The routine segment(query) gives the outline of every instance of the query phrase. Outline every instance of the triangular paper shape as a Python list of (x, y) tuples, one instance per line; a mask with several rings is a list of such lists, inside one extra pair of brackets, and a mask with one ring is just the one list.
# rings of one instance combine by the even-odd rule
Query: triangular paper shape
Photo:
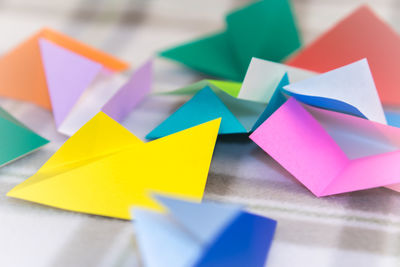
[(237, 68), (235, 60), (232, 56), (231, 49), (229, 45), (228, 37), (226, 33), (217, 33), (217, 34), (209, 36), (183, 44), (178, 46), (161, 52), (160, 56), (174, 60), (197, 71), (206, 73), (213, 76), (226, 78), (227, 79), (240, 81), (241, 74)]
[(0, 107), (0, 162), (0, 166), (7, 164), (36, 150), (48, 143), (49, 141), (38, 135), (29, 129), (17, 120), (4, 110)]
[(326, 72), (366, 57), (370, 65), (372, 74), (376, 84), (380, 98), (383, 104), (392, 105), (400, 105), (400, 92), (399, 87), (400, 81), (400, 77), (397, 72), (400, 67), (400, 38), (397, 32), (379, 18), (366, 6), (362, 6), (338, 23), (301, 51), (287, 62), (289, 65), (306, 69), (318, 72)]
[(366, 118), (373, 121), (386, 124), (386, 120), (380, 100), (366, 59), (364, 59), (345, 66), (310, 78), (296, 83), (292, 83), (284, 87), (285, 92), (304, 103), (315, 106)]
[(239, 205), (226, 205), (207, 201), (200, 204), (188, 201), (184, 201), (173, 198), (171, 198), (158, 195), (155, 198), (167, 208), (169, 212), (174, 218), (178, 222), (185, 228), (192, 233), (195, 238), (201, 242), (211, 242), (216, 235), (217, 235), (239, 215), (241, 208)]
[(275, 112), (279, 107), (285, 103), (287, 99), (283, 93), (283, 90), (284, 86), (288, 85), (289, 81), (287, 73), (285, 73), (285, 74), (282, 78), (270, 100), (267, 106), (263, 112), (259, 117), (256, 122), (253, 126), (252, 131), (256, 130), (259, 126)]
[(242, 8), (238, 9), (227, 15), (226, 20), (228, 37), (233, 50), (233, 55), (237, 61), (243, 77), (253, 56), (256, 57), (273, 61), (278, 62), (284, 59), (294, 51), (299, 48), (301, 44), (301, 40), (297, 29), (294, 15), (292, 11), (290, 0), (265, 0), (255, 2)]
[(150, 92), (152, 83), (152, 61), (150, 60), (135, 70), (128, 81), (124, 83), (125, 78), (120, 75), (115, 74), (103, 68), (93, 80), (91, 84), (84, 91), (79, 100), (74, 103), (73, 107), (59, 126), (58, 131), (66, 135), (71, 136), (99, 112), (102, 111), (114, 119), (118, 122), (122, 122), (125, 118), (135, 107), (141, 103)]
[(119, 71), (127, 69), (127, 64), (105, 53), (88, 46), (58, 32), (48, 29), (43, 29), (15, 48), (1, 57), (0, 58), (0, 80), (2, 85), (0, 89), (0, 95), (12, 98), (19, 100), (32, 102), (46, 109), (50, 109), (51, 105), (46, 83), (45, 75), (43, 67), (39, 45), (39, 39), (43, 38), (55, 44), (85, 57), (102, 65), (107, 68), (115, 71)]
[(141, 259), (145, 267), (164, 267), (171, 266), (180, 267), (193, 266), (202, 251), (202, 245), (194, 239), (179, 227), (178, 228), (173, 218), (171, 218), (162, 214), (142, 209), (134, 209), (133, 213), (134, 219), (135, 235), (139, 248)]
[[(33, 102), (48, 109), (49, 96), (55, 119), (57, 129), (60, 133), (70, 136), (74, 133), (100, 111), (103, 110), (119, 122), (123, 120), (133, 108), (139, 104), (150, 91), (151, 83), (151, 61), (147, 62), (133, 73), (129, 81), (125, 83), (125, 77), (117, 73), (127, 68), (126, 64), (102, 52), (80, 43), (68, 37), (48, 29), (44, 29), (12, 51), (0, 59), (0, 82), (5, 85), (0, 90), (0, 95)], [(16, 77), (22, 75), (25, 79)], [(25, 65), (29, 66), (32, 69), (27, 69)]]
[(242, 83), (229, 81), (217, 80), (204, 79), (184, 87), (170, 91), (160, 93), (160, 94), (175, 95), (191, 95), (195, 94), (201, 90), (205, 87), (208, 86), (215, 92), (222, 91), (229, 95), (233, 97), (237, 97), (239, 93)]
[(303, 106), (292, 97), (266, 120), (250, 137), (257, 144), (317, 196), (325, 196), (378, 187), (395, 185), (400, 183), (400, 169), (397, 163), (400, 158), (400, 129), (346, 114), (311, 107)]
[(159, 54), (162, 56), (177, 61), (195, 70), (227, 79), (238, 81), (242, 81), (248, 65), (252, 57), (258, 57), (275, 61), (281, 61), (300, 46), (300, 39), (296, 27), (289, 0), (265, 0), (256, 2), (237, 10), (227, 15), (226, 22), (227, 26), (225, 31), (190, 42), (164, 51)]
[[(276, 221), (245, 212), (237, 206), (207, 202), (199, 204), (174, 199), (169, 201), (164, 198), (161, 201), (169, 211), (163, 215), (143, 209), (134, 209), (135, 220), (134, 224), (140, 252), (145, 266), (153, 267), (172, 266), (248, 266), (264, 266), (274, 233), (276, 225)], [(207, 238), (198, 237), (203, 231), (208, 231)], [(212, 231), (207, 230), (212, 227)]]
[[(278, 108), (282, 101), (278, 99), (275, 104), (251, 101), (235, 97), (216, 86), (207, 86), (198, 92), (198, 86), (205, 83), (201, 80), (200, 82), (190, 85), (185, 88), (179, 89), (171, 92), (171, 94), (188, 94), (197, 92), (197, 94), (146, 136), (150, 139), (158, 138), (185, 128), (190, 127), (202, 122), (218, 117), (222, 117), (222, 122), (219, 134), (230, 134), (247, 133), (252, 131), (260, 125), (274, 110)], [(280, 97), (286, 99), (282, 93), (283, 87), (289, 83), (287, 75), (284, 75), (282, 78), (275, 91), (279, 91)]]
[(65, 143), (55, 155), (33, 176), (11, 190), (7, 195), (13, 197), (67, 210), (92, 214), (126, 219), (130, 218), (129, 207), (133, 205), (159, 210), (162, 208), (147, 195), (149, 191), (201, 200), (203, 193), (218, 131), (220, 120), (214, 120), (160, 139), (147, 143), (142, 142), (105, 114), (101, 112)]
[(273, 239), (276, 222), (270, 219), (252, 214), (243, 212), (234, 220), (232, 224), (228, 226), (213, 244), (205, 250), (199, 260), (194, 266), (202, 267), (211, 266), (229, 266), (233, 267), (252, 266), (265, 266), (266, 259)]
[(150, 93), (153, 79), (153, 62), (150, 60), (137, 69), (130, 78), (102, 108), (102, 111), (115, 120), (120, 122), (138, 105), (143, 101), (146, 96)]
[(88, 88), (93, 81), (100, 72), (102, 67), (99, 63), (95, 62), (61, 47), (50, 42), (44, 39), (39, 39), (39, 43), (42, 57), (42, 60), (46, 78), (54, 116), (56, 124), (59, 127), (80, 97), (84, 91)]
[(256, 58), (252, 58), (238, 96), (238, 98), (259, 102), (268, 103), (282, 79), (283, 75), (287, 72), (290, 82), (295, 82), (312, 77), (315, 73), (301, 69), (270, 61)]
[(153, 139), (165, 136), (197, 125), (217, 118), (221, 118), (221, 124), (219, 132), (221, 134), (246, 133), (247, 131), (231, 112), (209, 87), (206, 87), (200, 91), (192, 98), (146, 136), (147, 139)]

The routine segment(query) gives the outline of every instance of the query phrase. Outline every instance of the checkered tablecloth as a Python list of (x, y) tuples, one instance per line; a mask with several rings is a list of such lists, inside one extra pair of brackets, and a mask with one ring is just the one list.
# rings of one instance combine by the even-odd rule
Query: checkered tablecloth
[[(268, 263), (270, 267), (315, 266), (400, 266), (400, 194), (382, 188), (317, 199), (254, 144), (244, 138), (240, 143), (224, 138), (217, 143), (204, 198), (225, 202), (245, 204), (252, 211), (278, 220), (278, 227)], [(56, 132), (52, 114), (29, 103), (23, 103), (7, 99), (0, 99), (0, 104), (29, 127), (49, 139), (51, 143), (39, 151), (0, 169), (0, 267), (27, 266), (31, 267), (108, 266), (141, 266), (134, 235), (134, 228), (132, 222), (64, 211), (6, 197), (6, 192), (33, 174), (61, 145), (67, 138)], [(157, 50), (224, 27), (223, 14), (232, 8), (249, 2), (242, 0), (116, 0), (112, 1), (102, 0), (0, 0), (0, 55), (42, 27), (47, 26), (66, 33), (82, 41), (111, 53), (132, 63), (133, 69), (152, 56)], [(364, 1), (358, 0), (292, 0), (306, 44), (312, 40)], [(126, 127), (141, 138), (188, 98), (151, 96), (123, 123)], [(162, 59), (155, 59), (154, 90), (174, 89), (202, 78), (199, 74)], [(400, 0), (376, 0), (368, 2), (374, 10), (400, 33)]]

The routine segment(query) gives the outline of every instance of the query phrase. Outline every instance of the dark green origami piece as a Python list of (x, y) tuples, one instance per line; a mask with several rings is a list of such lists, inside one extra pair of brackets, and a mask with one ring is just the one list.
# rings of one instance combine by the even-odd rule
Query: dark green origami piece
[(277, 62), (281, 61), (301, 46), (300, 36), (296, 26), (295, 20), (289, 0), (264, 0), (249, 5), (233, 12), (227, 15), (226, 20), (227, 27), (224, 31), (195, 40), (161, 52), (160, 56), (174, 60), (183, 64), (195, 70), (214, 76), (236, 81), (242, 81), (252, 57), (270, 60)]
[(0, 108), (0, 167), (15, 160), (25, 155), (38, 149), (48, 143), (49, 141), (40, 136), (29, 129), (24, 125), (9, 114), (4, 109)]

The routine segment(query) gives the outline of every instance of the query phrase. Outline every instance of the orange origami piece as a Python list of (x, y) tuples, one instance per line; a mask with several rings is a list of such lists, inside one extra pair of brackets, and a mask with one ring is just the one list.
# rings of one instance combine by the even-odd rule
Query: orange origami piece
[(359, 60), (367, 57), (382, 103), (388, 105), (400, 105), (400, 75), (397, 74), (400, 67), (400, 36), (384, 22), (379, 18), (366, 6), (362, 6), (301, 51), (287, 62), (288, 65), (319, 72), (326, 72)]
[(87, 58), (99, 63), (113, 71), (121, 71), (128, 68), (128, 64), (119, 60), (112, 56), (91, 47), (58, 32), (48, 29), (43, 29), (0, 58), (0, 95), (12, 98), (19, 100), (32, 102), (46, 109), (51, 109), (51, 104), (47, 87), (44, 68), (42, 62), (41, 54), (39, 46), (39, 39), (42, 38), (58, 45)]

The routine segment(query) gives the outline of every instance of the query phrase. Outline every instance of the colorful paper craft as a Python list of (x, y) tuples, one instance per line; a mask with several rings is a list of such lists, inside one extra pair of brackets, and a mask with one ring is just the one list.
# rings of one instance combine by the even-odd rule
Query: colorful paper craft
[[(272, 100), (272, 94), (280, 94), (273, 88), (280, 88), (276, 86), (278, 80), (281, 80), (281, 76), (286, 72), (291, 83), (283, 87), (282, 93), (295, 97), (299, 101), (311, 105), (331, 110), (354, 115), (378, 122), (386, 124), (386, 118), (374, 82), (367, 60), (363, 59), (331, 71), (321, 74), (306, 71), (281, 64), (253, 58), (238, 96), (239, 99), (245, 95), (249, 99), (260, 102), (265, 98), (269, 104)], [(270, 106), (268, 114), (272, 114), (274, 110)], [(279, 107), (274, 104), (275, 108)]]
[(400, 158), (400, 129), (346, 114), (310, 107), (303, 106), (293, 98), (291, 98), (268, 118), (250, 137), (257, 144), (310, 190), (314, 194), (319, 197), (372, 188), (384, 186), (400, 191), (400, 167), (397, 163)]
[(238, 94), (238, 98), (259, 102), (268, 103), (285, 73), (287, 73), (291, 83), (303, 80), (314, 76), (316, 73), (293, 67), (288, 66), (284, 64), (274, 62), (257, 58), (252, 58), (241, 87)]
[(229, 95), (233, 97), (237, 97), (241, 88), (242, 84), (243, 83), (229, 81), (204, 79), (184, 87), (174, 90), (160, 93), (162, 94), (175, 95), (192, 95), (197, 93), (202, 89), (207, 86), (211, 88), (214, 92), (223, 91)]
[(104, 113), (100, 112), (73, 136), (41, 167), (37, 173), (8, 192), (8, 196), (67, 210), (124, 219), (130, 219), (129, 209), (132, 205), (160, 210), (160, 206), (148, 197), (148, 190), (160, 193), (169, 194), (200, 200), (203, 195), (220, 121), (217, 119), (155, 141), (144, 143)]
[(362, 6), (322, 35), (316, 40), (302, 50), (287, 62), (288, 65), (306, 69), (318, 72), (325, 72), (364, 58), (368, 59), (378, 92), (381, 100), (384, 105), (400, 105), (400, 76), (397, 72), (400, 67), (400, 36), (390, 26), (386, 24), (379, 18), (366, 6)]
[(0, 108), (0, 163), (0, 167), (5, 165), (26, 155), (40, 148), (49, 142), (49, 141), (38, 135), (29, 129), (24, 125), (9, 114), (4, 109)]
[[(150, 62), (138, 69), (140, 75), (134, 74), (132, 78), (136, 83), (141, 84), (141, 88), (129, 81), (127, 85), (121, 88), (125, 79), (117, 73), (128, 68), (127, 64), (113, 57), (79, 42), (69, 37), (49, 29), (43, 29), (13, 50), (0, 58), (0, 80), (2, 84), (0, 95), (20, 100), (32, 102), (44, 108), (52, 108), (57, 128), (62, 134), (71, 135), (104, 107), (108, 106), (106, 110), (112, 112), (111, 116), (118, 114), (117, 120), (121, 120), (131, 107), (143, 98), (143, 94), (149, 90), (151, 67)], [(131, 99), (123, 100), (115, 95), (121, 94), (127, 95), (127, 90), (131, 91), (130, 95)], [(120, 111), (115, 111), (117, 106)]]
[[(59, 124), (58, 131), (66, 135), (71, 136), (99, 112), (102, 111), (117, 121), (122, 122), (125, 118), (137, 105), (141, 103), (150, 92), (152, 84), (152, 62), (148, 61), (137, 69), (136, 69), (127, 82), (123, 85), (124, 78), (114, 74), (101, 73), (89, 87), (84, 91), (79, 100), (74, 103), (72, 107), (68, 112), (67, 116)], [(58, 91), (64, 91), (68, 87), (63, 88), (59, 87)], [(56, 77), (56, 83), (63, 80)]]
[(11, 51), (7, 53), (0, 58), (0, 79), (2, 86), (0, 89), (0, 94), (4, 96), (20, 100), (32, 102), (44, 108), (50, 109), (51, 105), (44, 72), (42, 58), (41, 49), (39, 45), (39, 40), (44, 40), (44, 43), (49, 42), (71, 52), (82, 56), (89, 60), (97, 63), (112, 71), (121, 71), (128, 68), (127, 64), (118, 60), (113, 57), (77, 41), (65, 35), (49, 29), (43, 29), (34, 35)]
[(289, 0), (262, 0), (232, 12), (226, 16), (226, 28), (224, 31), (195, 40), (161, 52), (161, 56), (177, 61), (193, 69), (204, 73), (223, 78), (236, 81), (242, 81), (248, 65), (252, 57), (257, 57), (274, 61), (281, 61), (300, 46), (300, 38), (295, 23)]
[(386, 124), (386, 119), (384, 113), (374, 82), (368, 63), (366, 59), (358, 61), (323, 74), (317, 75), (302, 81), (284, 86), (284, 92), (294, 97), (301, 102), (314, 106), (349, 114), (365, 118), (377, 122)]
[[(261, 123), (260, 118), (266, 108), (266, 104), (236, 98), (228, 94), (221, 90), (213, 90), (207, 86), (198, 92), (187, 102), (168, 118), (149, 133), (146, 137), (148, 139), (156, 139), (186, 129), (213, 119), (221, 117), (221, 126), (219, 130), (219, 134), (231, 134), (248, 133)], [(282, 88), (283, 86), (288, 84), (287, 76), (285, 75), (278, 87)]]
[[(149, 139), (156, 139), (197, 125), (218, 117), (222, 118), (219, 134), (232, 134), (252, 132), (274, 112), (285, 100), (283, 93), (293, 96), (301, 102), (318, 107), (366, 118), (370, 120), (386, 124), (386, 120), (367, 61), (364, 59), (320, 75), (292, 68), (288, 68), (282, 64), (253, 59), (242, 87), (239, 92), (237, 97), (228, 94), (218, 86), (206, 87), (199, 91), (198, 87), (211, 82), (201, 81), (182, 89), (171, 92), (175, 94), (185, 94), (197, 92), (192, 98), (145, 137)], [(250, 101), (239, 98), (245, 89), (248, 95), (259, 96), (254, 98), (257, 101)], [(296, 79), (312, 77), (289, 85), (288, 75), (292, 75)], [(266, 77), (265, 86), (256, 87), (254, 81), (262, 81), (261, 77)], [(267, 98), (267, 101), (261, 101), (261, 95)], [(282, 74), (278, 85), (275, 80)], [(287, 76), (284, 71), (289, 71)]]
[(159, 202), (164, 205), (168, 212), (163, 214), (143, 209), (134, 209), (133, 213), (135, 218), (134, 225), (140, 251), (145, 266), (151, 267), (174, 266), (178, 267), (189, 266), (264, 266), (273, 238), (277, 221), (246, 212), (239, 206), (206, 202), (199, 204), (181, 200), (163, 197), (158, 197)]

